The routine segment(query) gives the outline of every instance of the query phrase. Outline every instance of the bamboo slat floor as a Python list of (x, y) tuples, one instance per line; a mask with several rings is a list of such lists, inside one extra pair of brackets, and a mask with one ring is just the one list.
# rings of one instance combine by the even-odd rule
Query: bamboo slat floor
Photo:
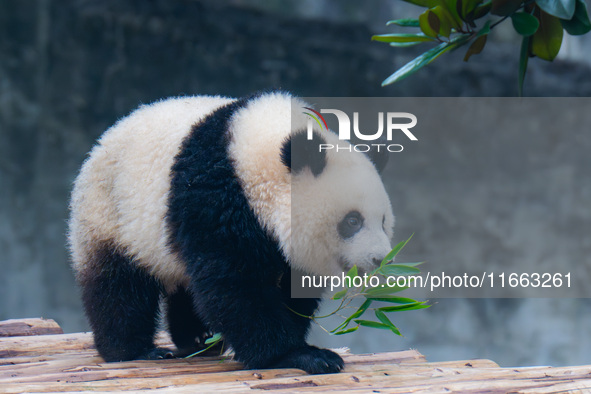
[[(345, 392), (368, 393), (539, 393), (569, 392), (591, 393), (591, 366), (501, 368), (491, 360), (470, 360), (439, 362), (427, 362), (423, 356), (415, 350), (361, 355), (342, 353), (346, 363), (345, 372), (328, 375), (308, 375), (298, 369), (242, 370), (239, 363), (220, 357), (198, 357), (184, 359), (106, 363), (97, 355), (90, 333), (60, 334), (61, 330), (54, 321), (43, 319), (25, 319), (0, 322), (0, 393), (44, 392), (110, 392), (114, 391), (172, 393), (226, 393), (265, 392), (300, 393)], [(157, 339), (162, 346), (170, 343), (165, 334)]]

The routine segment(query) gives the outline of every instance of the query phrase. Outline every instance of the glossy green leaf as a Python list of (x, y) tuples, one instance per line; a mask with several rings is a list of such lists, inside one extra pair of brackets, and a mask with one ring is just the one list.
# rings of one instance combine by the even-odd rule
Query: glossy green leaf
[(575, 12), (576, 4), (576, 0), (536, 0), (536, 4), (545, 12), (550, 15), (554, 16), (561, 19), (568, 20), (572, 19)]
[(382, 86), (386, 86), (406, 78), (432, 62), (443, 54), (460, 46), (467, 42), (470, 36), (466, 34), (456, 37), (449, 42), (443, 43), (435, 47), (419, 56), (399, 69), (385, 80), (382, 82)]
[(437, 37), (439, 29), (439, 20), (437, 16), (429, 9), (422, 13), (419, 17), (419, 25), (422, 32), (425, 36), (433, 37), (433, 38)]
[(491, 10), (492, 6), (492, 1), (490, 0), (484, 3), (480, 6), (476, 8), (471, 16), (470, 16), (472, 20), (476, 20), (483, 17), (488, 14)]
[(491, 22), (489, 21), (487, 21), (480, 30), (476, 33), (476, 37), (478, 37), (489, 34), (491, 30), (490, 27)]
[(389, 326), (385, 324), (373, 321), (367, 320), (355, 320), (355, 323), (360, 324), (358, 325), (369, 327), (381, 329), (385, 329), (390, 330), (390, 326)]
[(427, 13), (427, 17), (428, 23), (431, 29), (435, 32), (436, 32), (436, 35), (440, 34), (440, 32), (442, 24), (442, 20), (440, 20), (439, 16), (432, 10), (428, 10)]
[(418, 19), (398, 19), (396, 20), (392, 20), (387, 22), (386, 24), (387, 26), (392, 25), (396, 25), (404, 27), (419, 27), (419, 23)]
[[(452, 28), (456, 29), (460, 28), (463, 24), (462, 18), (460, 16), (457, 9), (457, 0), (440, 0), (439, 2), (445, 10), (449, 16), (450, 20), (449, 21)], [(438, 14), (438, 16), (442, 16)], [(438, 7), (433, 7), (436, 8)]]
[(537, 18), (529, 13), (523, 12), (518, 12), (511, 15), (511, 18), (514, 29), (522, 36), (530, 36), (534, 34), (538, 29), (540, 24)]
[(453, 17), (444, 7), (438, 6), (432, 9), (432, 13), (436, 15), (440, 22), (440, 26), (438, 31), (441, 36), (448, 37), (450, 36), (452, 27), (456, 28), (459, 27), (456, 23), (454, 23)]
[(468, 61), (471, 56), (477, 54), (481, 53), (487, 41), (487, 35), (482, 35), (475, 39), (468, 49), (463, 60)]
[(591, 29), (591, 22), (590, 22), (585, 1), (583, 0), (577, 0), (576, 5), (574, 16), (571, 20), (561, 20), (561, 23), (564, 29), (571, 35), (582, 35), (588, 33)]
[(341, 335), (353, 332), (358, 330), (360, 326), (359, 325), (354, 327), (353, 327), (349, 329), (338, 331), (331, 334), (335, 335)]
[(420, 33), (418, 34), (391, 34), (375, 35), (371, 37), (372, 40), (382, 42), (396, 42), (401, 43), (416, 42), (420, 42), (433, 41), (433, 38)]
[(334, 300), (338, 300), (341, 299), (347, 294), (348, 290), (348, 288), (346, 288), (334, 294), (335, 295), (331, 298)]
[(425, 302), (414, 302), (416, 303), (391, 306), (387, 306), (379, 308), (378, 309), (384, 312), (398, 312), (416, 310), (429, 308), (430, 306), (431, 305), (426, 305)]
[(473, 14), (477, 6), (478, 6), (484, 1), (482, 0), (458, 0), (456, 8), (460, 16), (463, 20), (466, 20), (469, 15)]
[(439, 2), (439, 0), (402, 0), (408, 3), (423, 7), (430, 8), (435, 7)]
[(519, 9), (523, 2), (523, 0), (492, 0), (490, 12), (492, 15), (506, 16), (510, 15)]
[(420, 44), (423, 42), (410, 42), (404, 43), (393, 42), (389, 43), (390, 46), (398, 48), (409, 47), (415, 46)]
[(531, 37), (525, 36), (522, 40), (521, 48), (520, 52), (518, 76), (518, 96), (521, 97), (523, 96), (523, 88), (529, 57), (529, 49)]
[(552, 61), (558, 54), (561, 46), (563, 35), (563, 29), (560, 20), (556, 17), (541, 11), (539, 15), (540, 26), (536, 32), (531, 38), (531, 50), (533, 54), (545, 60)]

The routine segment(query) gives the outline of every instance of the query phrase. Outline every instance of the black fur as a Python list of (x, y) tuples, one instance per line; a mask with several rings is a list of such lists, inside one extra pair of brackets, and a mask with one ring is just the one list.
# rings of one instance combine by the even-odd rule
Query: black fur
[(326, 150), (319, 151), (320, 144), (326, 144), (326, 140), (317, 132), (313, 132), (312, 136), (312, 140), (307, 140), (307, 131), (301, 131), (290, 136), (283, 144), (281, 148), (281, 159), (283, 164), (290, 169), (292, 173), (297, 174), (308, 166), (315, 177), (322, 173), (327, 163), (326, 154)]
[[(369, 151), (363, 153), (370, 159), (377, 171), (381, 174), (386, 166), (390, 155), (386, 148), (386, 146), (389, 142), (385, 137), (381, 137), (372, 143), (375, 144), (382, 144), (381, 149), (378, 150), (376, 147), (372, 147)], [(367, 144), (367, 141), (361, 140), (357, 136), (353, 135), (349, 141), (352, 144)]]
[(96, 348), (106, 361), (121, 361), (137, 359), (151, 359), (171, 357), (173, 353), (168, 349), (154, 347), (153, 341), (158, 319), (158, 306), (161, 290), (160, 284), (151, 276), (132, 262), (132, 258), (119, 251), (112, 242), (104, 242), (95, 251), (82, 274), (78, 279), (81, 285), (83, 303), (93, 331)]
[(168, 328), (172, 339), (177, 348), (176, 356), (183, 357), (189, 355), (205, 348), (204, 340), (208, 338), (212, 334), (201, 320), (196, 314), (193, 305), (192, 295), (183, 287), (179, 287), (174, 293), (168, 295), (166, 300), (167, 304), (167, 314)]
[(295, 314), (288, 307), (308, 316), (318, 307), (318, 299), (290, 299), (290, 269), (277, 244), (261, 227), (244, 194), (227, 151), (229, 141), (228, 122), (234, 112), (247, 105), (249, 100), (241, 100), (220, 108), (198, 125), (186, 139), (172, 169), (172, 181), (169, 199), (168, 223), (171, 235), (171, 244), (181, 255), (191, 279), (190, 290), (198, 317), (214, 332), (221, 332), (224, 338), (234, 349), (236, 358), (248, 368), (291, 367), (301, 368), (310, 373), (326, 373), (340, 371), (344, 365), (342, 359), (334, 353), (307, 345), (305, 341), (310, 321)]

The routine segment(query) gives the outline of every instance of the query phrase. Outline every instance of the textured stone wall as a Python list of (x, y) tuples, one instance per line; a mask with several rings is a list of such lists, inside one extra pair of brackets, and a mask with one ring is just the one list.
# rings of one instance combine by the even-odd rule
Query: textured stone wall
[[(141, 1), (99, 0), (2, 0), (0, 10), (0, 319), (36, 316), (56, 318), (68, 332), (86, 327), (69, 267), (65, 241), (68, 196), (72, 182), (85, 155), (102, 131), (137, 106), (170, 95), (201, 94), (244, 95), (259, 89), (284, 88), (302, 96), (509, 96), (515, 93), (518, 48), (507, 44), (492, 46), (483, 54), (472, 58), (468, 64), (461, 62), (462, 53), (447, 55), (422, 72), (395, 86), (380, 88), (380, 81), (417, 53), (410, 50), (396, 51), (384, 44), (369, 42), (371, 32), (365, 24), (293, 18), (281, 13), (267, 14), (260, 10), (240, 7), (240, 3), (163, 0)], [(582, 326), (586, 302), (562, 303), (555, 301), (524, 309), (522, 301), (441, 301), (433, 315), (417, 313), (416, 325), (406, 329), (412, 342), (372, 342), (370, 336), (353, 336), (357, 351), (390, 349), (412, 346), (441, 358), (490, 356), (498, 359), (504, 355), (462, 344), (471, 334), (483, 348), (487, 344), (486, 329), (511, 314), (516, 331), (531, 332), (527, 317), (547, 311), (543, 326), (559, 315), (559, 321), (575, 319), (568, 329)], [(587, 96), (591, 94), (590, 69), (561, 61), (553, 64), (532, 61), (525, 93), (536, 96)], [(515, 363), (569, 362), (568, 356), (554, 355), (546, 348), (525, 356)], [(547, 342), (550, 334), (544, 330), (539, 342)], [(576, 345), (569, 339), (570, 349)]]

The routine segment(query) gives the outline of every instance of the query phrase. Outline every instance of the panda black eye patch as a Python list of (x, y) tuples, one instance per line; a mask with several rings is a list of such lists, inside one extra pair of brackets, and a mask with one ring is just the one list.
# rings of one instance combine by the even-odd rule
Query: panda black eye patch
[(340, 236), (344, 239), (350, 238), (356, 234), (363, 226), (364, 219), (362, 215), (357, 211), (351, 211), (345, 215), (345, 216), (339, 223), (337, 227), (338, 232)]

